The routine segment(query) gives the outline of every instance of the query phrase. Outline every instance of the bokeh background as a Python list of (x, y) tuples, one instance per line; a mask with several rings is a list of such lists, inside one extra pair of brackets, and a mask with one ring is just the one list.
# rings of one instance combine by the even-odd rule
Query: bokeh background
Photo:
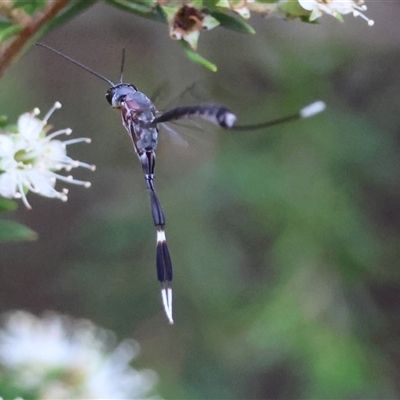
[[(258, 35), (240, 35), (219, 28), (201, 35), (199, 52), (218, 65), (218, 73), (208, 72), (186, 59), (178, 44), (168, 39), (167, 26), (124, 13), (100, 3), (42, 40), (114, 80), (118, 80), (121, 49), (125, 45), (127, 53), (125, 79), (150, 96), (162, 86), (164, 95), (157, 103), (159, 108), (203, 100), (223, 103), (236, 112), (243, 125), (285, 115), (318, 98), (329, 104), (325, 115), (263, 131), (242, 133), (216, 130), (208, 125), (184, 131), (189, 146), (182, 146), (162, 136), (158, 151), (156, 185), (167, 219), (167, 236), (174, 267), (174, 326), (169, 326), (163, 312), (155, 269), (155, 238), (142, 171), (117, 113), (104, 100), (107, 84), (41, 48), (31, 48), (0, 80), (0, 111), (14, 121), (18, 115), (37, 106), (44, 112), (58, 99), (64, 106), (50, 119), (56, 128), (73, 127), (75, 137), (90, 136), (94, 143), (71, 148), (72, 157), (98, 166), (96, 172), (76, 171), (76, 177), (93, 182), (91, 188), (71, 187), (68, 203), (29, 195), (33, 210), (20, 209), (5, 216), (25, 224), (40, 234), (36, 242), (2, 244), (0, 250), (0, 311), (23, 309), (39, 314), (48, 309), (89, 319), (116, 332), (120, 338), (132, 337), (142, 344), (137, 366), (154, 369), (159, 375), (158, 393), (166, 399), (251, 399), (294, 398), (355, 399), (400, 397), (400, 72), (400, 1), (369, 1), (367, 15), (376, 21), (371, 29), (362, 19), (346, 16), (344, 24), (325, 16), (318, 25), (253, 16), (251, 21)], [(183, 92), (195, 82), (196, 94)]]

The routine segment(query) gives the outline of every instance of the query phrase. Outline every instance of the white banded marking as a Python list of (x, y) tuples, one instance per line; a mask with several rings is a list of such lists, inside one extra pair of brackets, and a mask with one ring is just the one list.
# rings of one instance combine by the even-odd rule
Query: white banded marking
[(166, 241), (166, 237), (165, 232), (164, 230), (158, 230), (157, 233), (157, 243), (164, 242)]
[(236, 122), (237, 118), (233, 113), (229, 112), (228, 111), (225, 115), (225, 125), (229, 128), (231, 128), (234, 124)]
[(309, 118), (320, 113), (324, 111), (326, 107), (326, 104), (322, 101), (316, 101), (306, 106), (300, 110), (299, 114), (301, 118)]

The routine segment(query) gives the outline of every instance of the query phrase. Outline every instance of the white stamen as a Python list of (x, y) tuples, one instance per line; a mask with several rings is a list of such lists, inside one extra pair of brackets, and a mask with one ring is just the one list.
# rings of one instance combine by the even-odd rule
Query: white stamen
[(163, 304), (165, 312), (170, 324), (173, 324), (174, 322), (172, 318), (172, 291), (171, 287), (166, 289), (162, 289), (161, 291)]
[(157, 243), (163, 242), (167, 240), (166, 239), (165, 231), (161, 230), (158, 230), (157, 233)]
[(34, 188), (31, 183), (32, 182), (29, 182), (26, 178), (23, 182), (23, 186), (24, 185), (31, 191), (36, 192), (34, 193), (39, 193), (40, 191), (36, 188)]
[[(60, 130), (54, 132), (47, 136), (47, 138), (49, 141), (55, 137), (61, 135), (61, 134), (70, 135), (72, 133), (72, 129), (68, 128)], [(69, 141), (65, 141), (67, 142), (62, 142), (65, 144)]]
[(76, 167), (80, 166), (81, 167), (89, 169), (93, 171), (97, 168), (93, 165), (92, 165), (85, 163), (77, 161), (75, 163), (74, 161), (74, 166)]
[(326, 107), (326, 104), (322, 101), (317, 101), (313, 103), (312, 103), (305, 107), (300, 110), (299, 114), (301, 118), (309, 118), (320, 113), (324, 111)]
[(25, 205), (28, 209), (32, 209), (32, 208), (27, 200), (23, 187), (21, 180), (18, 185), (19, 187), (19, 191), (21, 195), (22, 200)]
[(70, 175), (66, 177), (52, 172), (52, 174), (55, 180), (57, 179), (70, 183), (84, 186), (87, 188), (91, 186), (91, 183), (86, 181), (82, 181), (73, 179), (74, 178)]
[[(374, 25), (374, 20), (370, 19), (362, 13), (358, 11), (354, 11), (353, 14), (354, 17), (360, 17), (366, 21), (367, 21), (369, 27)], [(365, 10), (367, 9), (365, 7), (364, 9), (360, 7), (360, 9)]]
[(78, 138), (74, 139), (63, 141), (64, 145), (68, 146), (68, 145), (82, 142), (89, 143), (91, 143), (91, 139), (89, 138)]
[(60, 102), (56, 101), (53, 106), (47, 113), (43, 119), (42, 121), (44, 125), (46, 125), (48, 120), (53, 113), (56, 109), (60, 109), (62, 106)]

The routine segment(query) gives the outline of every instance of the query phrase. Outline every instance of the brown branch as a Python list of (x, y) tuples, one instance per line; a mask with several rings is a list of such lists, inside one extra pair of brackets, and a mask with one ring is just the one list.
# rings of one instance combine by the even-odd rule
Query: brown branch
[(1, 78), (5, 71), (15, 59), (27, 43), (43, 26), (43, 25), (53, 17), (63, 8), (68, 4), (69, 0), (49, 0), (49, 3), (45, 10), (37, 13), (32, 21), (30, 21), (27, 25), (18, 35), (5, 50), (0, 57), (0, 76)]

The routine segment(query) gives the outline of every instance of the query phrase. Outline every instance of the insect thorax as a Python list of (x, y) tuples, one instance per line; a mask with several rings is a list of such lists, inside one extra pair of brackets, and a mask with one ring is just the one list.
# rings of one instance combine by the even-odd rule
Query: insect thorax
[(138, 91), (134, 92), (130, 91), (124, 95), (120, 102), (119, 108), (121, 109), (123, 123), (132, 139), (136, 150), (139, 154), (144, 151), (154, 151), (157, 145), (158, 134), (158, 130), (157, 126), (152, 125), (157, 111), (154, 105), (150, 99), (142, 93)]

